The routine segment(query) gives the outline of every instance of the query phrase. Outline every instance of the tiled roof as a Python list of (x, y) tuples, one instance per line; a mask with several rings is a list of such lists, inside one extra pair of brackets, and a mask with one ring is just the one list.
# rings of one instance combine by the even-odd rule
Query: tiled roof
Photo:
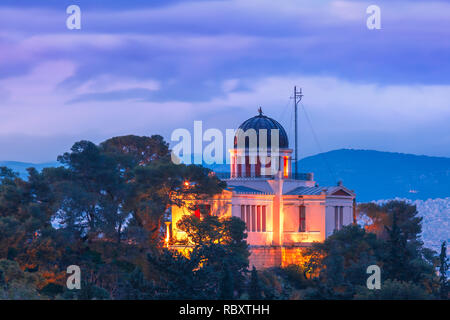
[(284, 194), (289, 195), (320, 195), (324, 189), (328, 189), (325, 187), (308, 187), (303, 186), (296, 188)]

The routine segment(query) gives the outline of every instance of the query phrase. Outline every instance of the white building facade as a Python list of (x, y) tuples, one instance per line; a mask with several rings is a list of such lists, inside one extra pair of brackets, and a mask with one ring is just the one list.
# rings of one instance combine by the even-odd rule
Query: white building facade
[[(222, 174), (216, 174), (227, 182), (227, 189), (220, 195), (201, 202), (208, 214), (239, 217), (246, 223), (248, 236), (247, 240), (251, 250), (250, 263), (260, 268), (296, 263), (296, 258), (303, 247), (309, 246), (314, 242), (322, 242), (335, 231), (354, 222), (354, 205), (355, 193), (339, 183), (334, 186), (320, 186), (315, 182), (313, 173), (296, 174), (292, 172), (292, 151), (289, 147), (288, 137), (284, 129), (277, 121), (262, 114), (261, 109), (258, 115), (247, 120), (239, 127), (246, 135), (241, 140), (241, 136), (236, 135), (234, 148), (230, 152), (230, 174), (226, 177)], [(184, 238), (184, 233), (176, 229), (176, 223), (184, 214), (193, 214), (185, 208), (172, 207), (172, 235), (177, 239)], [(273, 141), (279, 142), (275, 153), (271, 145)], [(254, 133), (256, 133), (256, 144), (251, 144), (250, 140), (255, 138)], [(272, 131), (277, 140), (271, 140)], [(253, 135), (247, 135), (250, 131)]]

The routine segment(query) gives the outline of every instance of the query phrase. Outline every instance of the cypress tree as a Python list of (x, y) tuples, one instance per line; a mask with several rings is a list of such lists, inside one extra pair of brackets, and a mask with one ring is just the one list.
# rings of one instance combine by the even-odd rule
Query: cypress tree
[(446, 245), (446, 241), (444, 241), (441, 246), (441, 250), (439, 258), (440, 263), (439, 267), (440, 279), (439, 277), (440, 289), (440, 298), (443, 299), (448, 299), (448, 288), (449, 288), (447, 276), (448, 271), (449, 267), (449, 262), (446, 253), (447, 250)]
[(261, 293), (261, 289), (260, 285), (256, 268), (253, 266), (251, 273), (251, 276), (249, 290), (249, 298), (252, 299), (257, 300), (262, 298)]

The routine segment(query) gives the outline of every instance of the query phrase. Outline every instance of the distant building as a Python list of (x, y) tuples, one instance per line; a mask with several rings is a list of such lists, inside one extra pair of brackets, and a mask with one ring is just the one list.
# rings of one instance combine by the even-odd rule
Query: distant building
[[(236, 136), (234, 147), (230, 152), (230, 175), (224, 179), (229, 187), (214, 198), (198, 202), (198, 209), (193, 213), (184, 207), (172, 206), (172, 236), (176, 239), (183, 239), (186, 235), (175, 227), (179, 219), (185, 214), (210, 214), (222, 217), (229, 216), (239, 217), (246, 222), (248, 235), (247, 240), (251, 249), (250, 265), (260, 268), (285, 265), (299, 261), (302, 249), (314, 242), (322, 242), (336, 230), (353, 223), (353, 209), (355, 194), (340, 183), (335, 186), (318, 186), (314, 180), (313, 173), (303, 173), (296, 176), (292, 171), (292, 151), (289, 147), (288, 137), (283, 127), (275, 120), (266, 116), (259, 109), (259, 114), (243, 122), (239, 128), (246, 132), (250, 129), (256, 130), (258, 141), (257, 148), (249, 148), (247, 141), (244, 146), (238, 145)], [(267, 157), (272, 161), (264, 165), (257, 156), (262, 138), (260, 134), (262, 128), (267, 130)], [(279, 152), (274, 159), (270, 152), (270, 132), (278, 128), (279, 138)], [(267, 172), (273, 160), (278, 162), (277, 172)]]

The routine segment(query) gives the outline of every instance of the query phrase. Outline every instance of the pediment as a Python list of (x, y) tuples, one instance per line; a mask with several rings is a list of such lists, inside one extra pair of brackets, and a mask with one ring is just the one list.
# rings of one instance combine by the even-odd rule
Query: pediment
[(328, 194), (331, 196), (352, 197), (356, 196), (355, 195), (353, 192), (353, 190), (350, 190), (342, 186), (338, 186), (340, 187), (336, 187), (328, 191)]
[(338, 189), (340, 190), (335, 191), (332, 193), (331, 194), (331, 195), (340, 196), (354, 196), (343, 189)]

